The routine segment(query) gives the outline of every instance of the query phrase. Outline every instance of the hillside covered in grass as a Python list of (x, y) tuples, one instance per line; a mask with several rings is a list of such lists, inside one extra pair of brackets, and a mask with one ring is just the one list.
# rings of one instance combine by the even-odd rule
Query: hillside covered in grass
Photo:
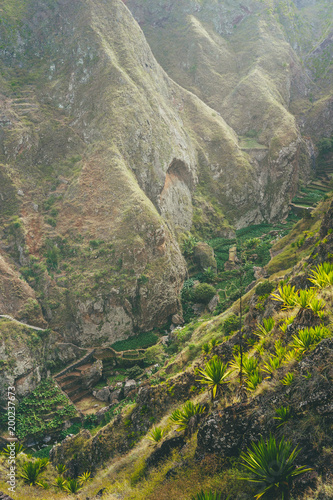
[[(328, 0), (71, 0), (2, 0), (0, 7), (0, 500), (7, 491), (14, 500), (37, 499), (251, 500), (333, 500), (332, 327), (333, 321), (333, 146), (332, 79), (333, 3)], [(16, 492), (9, 492), (6, 479), (9, 469), (8, 387), (15, 388)]]
[[(126, 498), (140, 499), (175, 498), (194, 499), (207, 498), (210, 491), (218, 498), (251, 498), (267, 487), (263, 498), (280, 499), (282, 494), (294, 499), (333, 498), (332, 471), (332, 327), (333, 253), (332, 198), (320, 203), (312, 217), (300, 220), (291, 231), (273, 246), (274, 256), (266, 266), (268, 277), (257, 279), (254, 285), (228, 309), (216, 316), (208, 313), (173, 331), (165, 343), (158, 343), (145, 350), (147, 367), (127, 374), (136, 382), (127, 394), (105, 408), (104, 419), (87, 417), (78, 424), (74, 433), (48, 451), (52, 462), (40, 470), (40, 486), (26, 486), (24, 477), (19, 480), (20, 492), (13, 498), (44, 498), (46, 487), (48, 498), (67, 498), (69, 488), (77, 489), (79, 498), (94, 497), (102, 490), (105, 499)], [(264, 460), (268, 451), (279, 466), (275, 469), (276, 481), (272, 486), (269, 475), (263, 474), (259, 485), (250, 481), (256, 477), (256, 468), (247, 466), (260, 449)], [(296, 262), (281, 261), (278, 256), (292, 248), (300, 238), (304, 239), (298, 247)], [(283, 454), (291, 460), (286, 482), (279, 482)], [(39, 464), (38, 453), (33, 457), (20, 453), (21, 469), (27, 463)], [(124, 384), (120, 376), (111, 384)], [(6, 463), (4, 454), (0, 465), (5, 471)], [(22, 407), (23, 413), (30, 403), (28, 398)]]

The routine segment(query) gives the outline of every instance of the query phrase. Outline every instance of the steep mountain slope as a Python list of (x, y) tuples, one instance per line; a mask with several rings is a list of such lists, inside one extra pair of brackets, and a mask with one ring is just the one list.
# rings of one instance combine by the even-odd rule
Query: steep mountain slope
[[(61, 480), (77, 477), (87, 471), (91, 472), (92, 480), (84, 485), (80, 497), (136, 500), (179, 499), (193, 500), (200, 491), (216, 491), (224, 497), (238, 500), (255, 498), (261, 485), (247, 483), (240, 462), (240, 453), (247, 450), (263, 436), (267, 438), (271, 435), (285, 449), (287, 439), (292, 449), (299, 445), (302, 449), (293, 466), (295, 471), (302, 465), (312, 468), (306, 473), (282, 484), (278, 481), (282, 455), (277, 456), (273, 488), (262, 498), (279, 500), (284, 486), (288, 496), (297, 500), (328, 500), (333, 498), (332, 479), (332, 431), (333, 419), (332, 396), (332, 368), (333, 346), (332, 336), (333, 244), (333, 202), (331, 196), (316, 208), (312, 217), (300, 220), (291, 233), (276, 243), (282, 253), (294, 248), (301, 235), (302, 242), (296, 266), (289, 268), (289, 261), (267, 280), (259, 279), (256, 284), (242, 299), (244, 313), (242, 335), (239, 329), (239, 315), (232, 329), (230, 319), (241, 311), (239, 301), (235, 302), (229, 310), (218, 316), (207, 315), (173, 332), (166, 345), (159, 344), (146, 351), (146, 360), (157, 365), (148, 367), (133, 380), (100, 389), (100, 398), (107, 388), (118, 398), (107, 400), (111, 404), (83, 418), (75, 436), (71, 434), (52, 448), (46, 478), (49, 485), (60, 481), (58, 471), (66, 465), (66, 470)], [(202, 371), (215, 359), (221, 360), (233, 369), (214, 398), (202, 379)], [(40, 498), (40, 490), (23, 484), (19, 479), (19, 490), (14, 499)], [(191, 401), (199, 411), (181, 421), (176, 418), (186, 401)], [(65, 492), (49, 488), (48, 498), (67, 498)], [(243, 348), (243, 383), (240, 387), (240, 344)], [(6, 458), (0, 458), (0, 471), (6, 471)], [(158, 438), (152, 439), (158, 429), (164, 433)], [(19, 460), (36, 461), (21, 454)], [(30, 402), (33, 410), (39, 412), (37, 403)], [(279, 258), (278, 253), (272, 260), (270, 267)], [(266, 481), (269, 486), (272, 475), (268, 474)]]
[[(179, 2), (164, 0), (159, 2), (128, 0), (127, 4), (142, 27), (157, 59), (172, 78), (180, 84), (193, 92), (223, 116), (241, 138), (241, 144), (259, 163), (261, 167), (278, 189), (283, 189), (283, 179), (277, 174), (279, 165), (294, 161), (294, 168), (307, 162), (307, 148), (313, 156), (314, 147), (311, 141), (315, 142), (322, 136), (330, 137), (332, 130), (332, 40), (333, 18), (332, 3), (325, 0), (305, 2), (283, 1), (262, 1), (228, 2), (183, 0)], [(265, 205), (274, 211), (274, 204), (267, 191)], [(304, 136), (308, 148), (304, 147), (299, 128)]]
[[(274, 83), (280, 88), (265, 101), (274, 103), (280, 139), (272, 142), (280, 146), (270, 150), (268, 163), (265, 149), (256, 150), (252, 156), (239, 145), (237, 136), (224, 119), (192, 93), (182, 89), (169, 78), (155, 60), (141, 30), (122, 1), (37, 2), (6, 0), (1, 7), (1, 55), (2, 63), (1, 86), (1, 216), (4, 229), (2, 247), (37, 293), (45, 318), (53, 329), (61, 329), (66, 339), (86, 345), (115, 341), (162, 324), (175, 313), (180, 311), (179, 294), (187, 270), (174, 234), (191, 229), (196, 206), (205, 207), (205, 217), (218, 223), (220, 235), (230, 232), (230, 223), (240, 227), (248, 223), (279, 217), (287, 212), (287, 205), (300, 177), (307, 178), (309, 167), (304, 147), (292, 117), (282, 104), (289, 96), (281, 96), (285, 78)], [(248, 61), (244, 52), (244, 61), (230, 78), (233, 83), (239, 71), (246, 76)], [(230, 121), (226, 110), (236, 106), (231, 102), (222, 109), (231, 125), (245, 121), (244, 115)], [(259, 32), (253, 34), (256, 44), (261, 44)], [(254, 80), (263, 76), (255, 69)], [(274, 125), (267, 136), (272, 140)], [(200, 226), (200, 215), (195, 221)]]

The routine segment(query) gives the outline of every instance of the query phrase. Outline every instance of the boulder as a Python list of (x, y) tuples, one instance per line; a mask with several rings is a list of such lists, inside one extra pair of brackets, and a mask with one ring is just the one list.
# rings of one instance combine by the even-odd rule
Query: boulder
[(127, 380), (124, 387), (124, 397), (125, 397), (131, 392), (135, 389), (136, 389), (136, 385), (137, 385), (135, 380)]
[(175, 325), (180, 325), (184, 324), (184, 320), (182, 316), (179, 314), (174, 314), (172, 317), (172, 323)]
[(124, 392), (122, 387), (119, 388), (114, 390), (110, 392), (109, 401), (110, 403), (114, 404), (118, 403), (122, 398), (123, 400)]
[(217, 272), (217, 265), (216, 260), (214, 255), (214, 251), (207, 243), (203, 242), (199, 242), (194, 248), (193, 257), (195, 263), (200, 271), (203, 271), (209, 267), (213, 270), (216, 275)]
[(102, 377), (103, 365), (102, 360), (97, 360), (97, 361), (93, 363), (90, 367), (83, 371), (82, 376), (82, 384), (85, 388), (90, 389), (99, 382), (99, 381)]
[(213, 312), (217, 306), (220, 300), (220, 298), (218, 294), (212, 298), (208, 304), (208, 308), (210, 312)]
[(106, 386), (99, 390), (95, 391), (93, 391), (93, 396), (97, 399), (101, 401), (108, 402), (110, 397), (110, 388)]

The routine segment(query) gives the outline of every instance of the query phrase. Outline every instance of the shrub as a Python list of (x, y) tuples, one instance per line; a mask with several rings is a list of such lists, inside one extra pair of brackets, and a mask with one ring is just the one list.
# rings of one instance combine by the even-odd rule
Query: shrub
[(211, 398), (213, 402), (219, 390), (221, 389), (222, 385), (226, 383), (226, 378), (231, 374), (232, 370), (228, 370), (228, 365), (223, 363), (218, 356), (213, 356), (213, 358), (206, 364), (205, 369), (199, 369), (199, 373), (201, 377), (198, 381), (202, 383), (208, 385), (208, 387), (211, 391)]
[(56, 467), (57, 472), (62, 475), (63, 474), (67, 471), (67, 469), (66, 465), (62, 464), (58, 464)]
[(72, 493), (76, 493), (82, 489), (82, 487), (81, 482), (77, 479), (70, 479), (64, 482), (64, 488), (67, 492)]
[(211, 282), (213, 282), (216, 276), (216, 274), (212, 268), (210, 267), (209, 267), (203, 271), (202, 276), (202, 281), (210, 283)]
[(241, 461), (241, 466), (248, 475), (239, 479), (257, 483), (260, 488), (255, 496), (256, 499), (260, 499), (268, 492), (271, 498), (288, 499), (293, 478), (308, 471), (313, 470), (303, 466), (297, 468), (294, 463), (300, 451), (297, 447), (292, 450), (292, 442), (285, 441), (284, 436), (278, 444), (275, 438), (271, 434), (266, 442), (262, 437), (258, 444), (253, 443), (246, 451), (241, 453), (240, 457)]
[(262, 296), (268, 294), (269, 294), (273, 291), (275, 287), (274, 284), (267, 280), (261, 283), (259, 283), (255, 289), (255, 294), (258, 296)]
[[(17, 456), (21, 453), (25, 453), (25, 449), (24, 449), (23, 445), (18, 442), (16, 442), (14, 443), (15, 447), (15, 456)], [(7, 444), (7, 446), (6, 447), (2, 449), (0, 454), (2, 454), (7, 457), (9, 457), (11, 454), (11, 445)]]
[(56, 478), (54, 483), (53, 484), (53, 485), (61, 490), (65, 490), (65, 485), (66, 481), (62, 476), (61, 478), (60, 476)]
[(258, 325), (258, 330), (255, 334), (262, 338), (266, 337), (270, 332), (271, 332), (275, 325), (275, 322), (273, 318), (268, 318), (263, 320), (263, 325)]
[(298, 331), (298, 335), (293, 335), (293, 342), (290, 346), (297, 350), (302, 355), (316, 346), (323, 338), (327, 337), (331, 334), (328, 329), (322, 326), (315, 326), (317, 327), (306, 328)]
[(37, 484), (38, 478), (44, 468), (42, 464), (42, 460), (39, 459), (34, 462), (28, 461), (30, 462), (26, 462), (22, 465), (22, 469), (21, 476), (27, 484), (32, 485), (33, 485)]
[[(247, 358), (246, 354), (243, 354), (242, 359), (242, 368), (245, 374), (248, 376), (252, 373), (256, 371), (258, 367), (258, 359), (254, 357)], [(239, 354), (234, 354), (234, 359), (231, 365), (232, 368), (238, 370), (236, 371), (240, 371), (241, 363), (241, 355)]]
[(325, 307), (326, 303), (322, 300), (315, 297), (316, 298), (313, 298), (309, 305), (311, 310), (316, 314), (320, 316), (322, 314), (323, 310)]
[(219, 346), (221, 342), (217, 339), (216, 338), (212, 338), (210, 344), (211, 342), (211, 348), (213, 348)]
[(157, 443), (162, 440), (165, 431), (159, 427), (153, 427), (148, 438), (150, 440), (156, 443)]
[(262, 378), (260, 374), (259, 369), (257, 369), (248, 375), (248, 377), (246, 381), (247, 388), (249, 391), (253, 391), (256, 390), (257, 386), (262, 382)]
[(186, 430), (190, 421), (190, 419), (194, 416), (202, 414), (205, 410), (205, 408), (199, 404), (194, 405), (191, 401), (187, 401), (181, 410), (179, 409), (175, 410), (171, 415), (170, 419), (174, 424), (178, 425), (178, 431)]
[(283, 285), (278, 287), (278, 293), (280, 294), (273, 294), (271, 295), (272, 299), (276, 301), (283, 302), (283, 309), (293, 308), (297, 305), (296, 304), (297, 295), (295, 291), (295, 287), (287, 284), (288, 285)]
[(333, 264), (328, 262), (324, 262), (316, 267), (315, 269), (310, 271), (310, 275), (309, 279), (315, 286), (319, 288), (324, 288), (333, 285)]
[(276, 420), (280, 421), (280, 423), (278, 426), (278, 428), (285, 424), (291, 417), (291, 413), (290, 408), (289, 406), (286, 407), (282, 406), (274, 411), (276, 412), (276, 417), (272, 417)]
[(222, 327), (225, 334), (228, 335), (234, 331), (237, 331), (239, 328), (240, 323), (239, 319), (236, 315), (232, 314), (224, 321), (223, 326), (224, 327)]
[(281, 378), (281, 383), (284, 385), (288, 386), (292, 384), (294, 381), (294, 374), (290, 372), (288, 372), (282, 380)]
[(273, 374), (275, 370), (279, 368), (281, 366), (282, 360), (280, 357), (276, 356), (270, 356), (266, 362), (263, 367), (263, 371), (270, 374)]
[(210, 345), (208, 343), (204, 343), (202, 346), (202, 353), (205, 354), (209, 354), (210, 350)]
[(212, 298), (213, 298), (216, 293), (216, 291), (214, 287), (213, 286), (206, 283), (201, 283), (195, 287), (192, 291), (192, 300), (199, 303), (208, 304)]
[(87, 471), (83, 472), (78, 478), (80, 482), (82, 485), (90, 481), (91, 479), (91, 472)]
[(296, 296), (296, 305), (297, 305), (302, 309), (306, 309), (310, 308), (310, 305), (315, 298), (316, 293), (314, 289), (309, 289), (307, 290), (299, 290), (298, 294)]
[(182, 235), (182, 240), (180, 246), (183, 254), (187, 257), (191, 256), (193, 254), (195, 246), (196, 246), (198, 242), (196, 238), (192, 235), (189, 233)]

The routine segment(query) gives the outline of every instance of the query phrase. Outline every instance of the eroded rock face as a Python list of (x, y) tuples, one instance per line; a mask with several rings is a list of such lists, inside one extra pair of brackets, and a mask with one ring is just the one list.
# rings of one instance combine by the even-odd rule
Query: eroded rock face
[[(260, 3), (250, 0), (227, 7), (225, 2), (205, 2), (200, 5), (191, 1), (127, 2), (132, 14), (121, 0), (93, 2), (58, 0), (49, 5), (40, 0), (28, 2), (19, 24), (5, 11), (0, 33), (7, 49), (0, 49), (2, 66), (0, 106), (1, 110), (0, 164), (0, 191), (0, 206), (3, 225), (3, 251), (25, 270), (25, 275), (39, 299), (44, 318), (50, 326), (64, 333), (65, 339), (81, 345), (109, 344), (163, 324), (181, 311), (179, 293), (186, 275), (186, 266), (177, 243), (176, 233), (193, 229), (204, 234), (207, 228), (218, 236), (232, 235), (233, 228), (280, 218), (287, 213), (288, 205), (300, 178), (306, 181), (309, 171), (309, 156), (291, 109), (292, 98), (305, 98), (307, 82), (301, 64), (276, 20), (270, 19)], [(21, 76), (17, 83), (20, 95), (11, 92), (11, 71), (17, 69)], [(250, 28), (253, 37), (243, 50), (238, 43)], [(134, 16), (138, 20), (154, 50), (153, 54)], [(38, 82), (31, 77), (31, 68), (37, 68)], [(62, 13), (65, 9), (67, 15), (65, 24)]]

